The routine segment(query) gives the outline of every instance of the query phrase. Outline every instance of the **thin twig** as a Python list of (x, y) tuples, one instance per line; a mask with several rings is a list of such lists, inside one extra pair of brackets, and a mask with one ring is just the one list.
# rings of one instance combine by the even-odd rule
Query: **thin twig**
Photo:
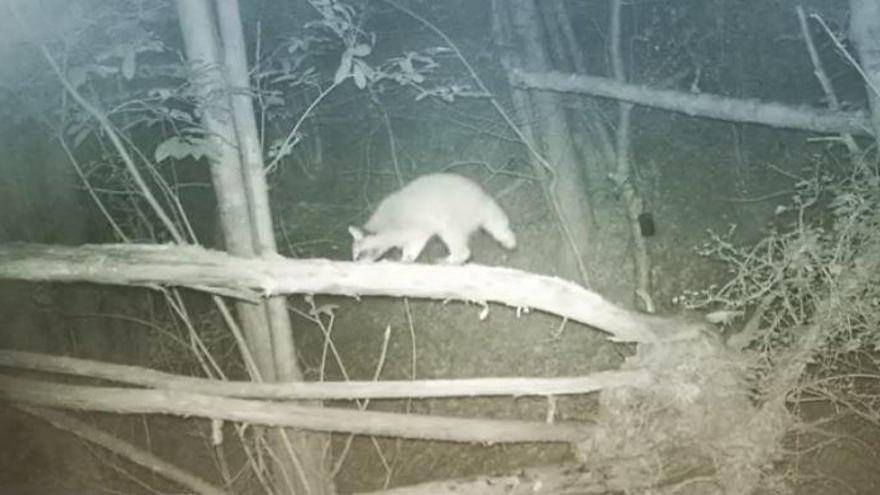
[[(814, 68), (814, 73), (827, 99), (829, 108), (836, 111), (840, 109), (840, 104), (831, 82), (825, 70), (811, 35), (804, 10), (801, 5), (797, 5), (795, 9), (804, 41), (809, 55)], [(861, 152), (851, 133), (841, 133), (841, 138), (850, 153), (851, 157), (857, 157)]]
[(74, 169), (89, 195), (100, 211), (102, 215), (107, 221), (120, 241), (126, 243), (130, 242), (130, 240), (109, 212), (88, 179), (83, 172), (78, 161), (67, 144), (62, 132), (59, 132), (57, 137), (61, 146), (71, 165)]
[(829, 37), (834, 45), (842, 55), (860, 75), (865, 83), (877, 96), (880, 96), (880, 91), (873, 81), (864, 71), (861, 66), (848, 51), (822, 18), (817, 14), (813, 13), (809, 17), (817, 21)]
[(179, 484), (196, 493), (214, 495), (223, 495), (227, 492), (161, 459), (146, 451), (140, 449), (135, 446), (64, 413), (41, 408), (22, 405), (14, 406), (27, 413), (44, 420), (56, 427), (69, 432), (149, 470)]
[(279, 151), (273, 159), (265, 167), (266, 173), (271, 173), (276, 167), (285, 154), (284, 151), (288, 149), (294, 141), (298, 133), (299, 129), (307, 117), (310, 116), (315, 107), (330, 93), (341, 84), (349, 78), (347, 77), (333, 83), (319, 94), (303, 112), (300, 117), (279, 147)]

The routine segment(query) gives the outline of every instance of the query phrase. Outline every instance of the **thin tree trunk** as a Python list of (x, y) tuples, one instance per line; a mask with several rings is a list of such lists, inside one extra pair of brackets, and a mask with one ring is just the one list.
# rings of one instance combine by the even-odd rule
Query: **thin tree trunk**
[[(217, 196), (220, 221), (227, 249), (232, 254), (245, 257), (275, 253), (275, 246), (262, 167), (262, 158), (251, 101), (247, 93), (231, 99), (224, 71), (241, 87), (249, 87), (241, 26), (236, 3), (218, 1), (218, 13), (222, 13), (223, 40), (228, 44), (226, 49), (221, 48), (210, 2), (206, 0), (179, 0), (177, 6), (187, 56), (197, 75), (196, 88), (202, 92), (202, 125), (218, 151), (211, 164), (212, 179)], [(290, 323), (284, 298), (256, 304), (238, 302), (236, 308), (242, 321), (247, 344), (263, 381), (301, 379), (294, 356)], [(271, 430), (269, 441), (275, 451), (276, 469), (275, 483), (279, 493), (292, 490), (309, 494), (333, 492), (321, 464), (323, 450), (320, 443), (305, 442), (281, 429)], [(302, 484), (290, 485), (296, 477)]]
[(543, 3), (544, 8), (552, 12), (552, 15), (545, 16), (545, 21), (548, 31), (555, 24), (559, 31), (560, 35), (560, 39), (563, 45), (560, 49), (567, 53), (575, 72), (585, 74), (587, 74), (586, 59), (575, 37), (565, 0), (554, 0), (556, 1)]
[[(230, 96), (242, 168), (242, 174), (248, 199), (252, 232), (257, 255), (263, 256), (277, 254), (277, 248), (273, 230), (262, 151), (253, 104), (250, 94), (250, 84), (238, 0), (217, 0), (218, 20), (223, 46), (228, 82), (232, 89)], [(269, 298), (269, 315), (276, 370), (279, 379), (285, 381), (302, 380), (302, 374), (297, 365), (289, 317), (284, 297)]]
[[(236, 136), (228, 101), (217, 97), (225, 88), (217, 36), (212, 23), (213, 15), (209, 3), (205, 0), (181, 0), (176, 3), (187, 57), (196, 75), (194, 82), (203, 99), (202, 123), (217, 152), (211, 163), (212, 181), (217, 199), (221, 228), (227, 250), (232, 254), (243, 257), (253, 257), (255, 253), (249, 217), (247, 195), (243, 186), (238, 151), (234, 146)], [(238, 302), (235, 307), (242, 322), (248, 345), (256, 363), (262, 380), (275, 381), (276, 375), (268, 323), (263, 305)]]
[[(574, 115), (565, 111), (572, 132), (580, 138), (573, 142), (586, 184), (592, 190), (586, 191), (586, 200), (592, 215), (590, 219), (594, 231), (598, 231), (601, 226), (596, 223), (593, 193), (605, 179), (615, 161), (614, 147), (603, 120), (595, 117), (602, 114), (594, 98), (584, 97), (578, 100), (579, 109)], [(576, 39), (565, 0), (552, 0), (537, 3), (538, 7), (543, 12), (544, 29), (549, 35), (548, 40), (557, 60), (558, 67), (573, 67), (573, 72), (580, 74), (587, 74), (586, 57)]]
[(871, 115), (871, 120), (875, 141), (880, 143), (880, 4), (875, 0), (850, 0), (850, 35), (858, 50), (859, 57), (870, 105)]
[[(232, 89), (230, 97), (239, 151), (243, 181), (247, 194), (254, 245), (258, 256), (267, 256), (277, 254), (277, 247), (273, 229), (261, 144), (251, 95), (246, 52), (238, 0), (217, 0), (215, 4), (229, 85)], [(277, 296), (269, 299), (265, 304), (272, 339), (271, 343), (274, 354), (275, 373), (279, 381), (303, 381), (303, 374), (298, 367), (286, 296)], [(329, 473), (323, 464), (325, 447), (329, 440), (326, 436), (291, 431), (286, 436), (292, 440), (306, 477), (302, 482), (311, 486), (304, 491), (315, 493), (335, 493)]]
[(583, 71), (575, 68), (574, 63), (574, 53), (569, 51), (570, 44), (564, 39), (569, 33), (565, 32), (560, 21), (560, 17), (567, 22), (566, 15), (565, 0), (550, 0), (537, 3), (537, 8), (541, 12), (544, 29), (547, 35), (547, 41), (548, 50), (552, 56), (551, 61), (552, 66), (560, 70), (583, 73)]
[[(631, 151), (631, 117), (633, 104), (626, 102), (618, 102), (619, 114), (616, 136), (616, 152), (617, 162), (614, 177), (623, 194), (632, 244), (635, 273), (635, 292), (637, 301), (646, 312), (655, 313), (652, 291), (650, 258), (647, 244), (642, 233), (639, 218), (643, 211), (643, 200), (635, 186), (630, 159)], [(610, 24), (610, 56), (614, 80), (625, 84), (626, 78), (621, 47), (622, 36), (621, 21), (622, 0), (612, 0)]]
[[(573, 254), (567, 249), (563, 256), (564, 261), (563, 271), (569, 274), (580, 273), (580, 277), (585, 284), (587, 276), (583, 267), (584, 258), (582, 254), (587, 250), (589, 237), (588, 226), (591, 222), (591, 214), (586, 200), (587, 188), (571, 140), (571, 134), (560, 96), (549, 92), (513, 89), (514, 104), (520, 121), (528, 131), (528, 135), (539, 144), (552, 168), (550, 186), (551, 201), (558, 201), (560, 219), (577, 252)], [(496, 2), (495, 22), (501, 26), (494, 31), (507, 39), (497, 41), (506, 48), (507, 54), (502, 60), (507, 61), (505, 69), (510, 74), (517, 66), (529, 71), (541, 72), (550, 70), (549, 59), (544, 47), (539, 13), (533, 0), (514, 0), (507, 2)], [(510, 28), (504, 30), (504, 24), (508, 24)]]

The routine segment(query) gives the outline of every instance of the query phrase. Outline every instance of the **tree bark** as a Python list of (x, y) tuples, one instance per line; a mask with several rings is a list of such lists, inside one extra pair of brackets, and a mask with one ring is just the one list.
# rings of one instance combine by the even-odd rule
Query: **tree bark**
[(870, 121), (875, 139), (880, 144), (880, 4), (875, 0), (850, 0), (850, 36), (857, 48), (871, 111)]
[(648, 343), (693, 337), (699, 330), (699, 323), (650, 316), (620, 308), (579, 285), (556, 277), (532, 274), (515, 269), (475, 265), (451, 266), (386, 262), (374, 263), (337, 262), (326, 260), (306, 260), (239, 258), (193, 246), (117, 245), (95, 245), (78, 247), (15, 244), (0, 246), (0, 279), (69, 282), (81, 281), (115, 285), (137, 285), (141, 286), (174, 285), (205, 289), (220, 288), (231, 294), (237, 292), (252, 301), (256, 296), (255, 291), (269, 295), (285, 293), (392, 296), (408, 296), (444, 300), (499, 302), (518, 309), (531, 308), (555, 314), (607, 332), (611, 341)]
[[(245, 188), (247, 195), (256, 255), (270, 256), (278, 253), (273, 228), (260, 137), (258, 132), (252, 99), (245, 45), (240, 16), (238, 0), (217, 0), (218, 22), (223, 45), (230, 95)], [(268, 298), (268, 316), (271, 329), (276, 371), (281, 381), (302, 380), (302, 373), (298, 367), (291, 326), (285, 298)]]
[[(238, 0), (216, 0), (218, 24), (223, 46), (226, 73), (239, 151), (243, 181), (248, 200), (250, 223), (256, 254), (265, 257), (278, 254), (272, 222), (262, 149), (254, 111), (244, 38)], [(298, 365), (286, 296), (269, 297), (264, 304), (271, 334), (275, 377), (280, 381), (303, 381), (303, 375)], [(310, 478), (302, 481), (313, 486), (305, 491), (316, 493), (335, 493), (328, 467), (324, 465), (324, 452), (330, 451), (326, 447), (329, 438), (312, 434), (291, 431), (287, 434), (295, 444), (305, 472)]]
[[(221, 228), (227, 250), (236, 256), (253, 257), (255, 253), (249, 216), (248, 199), (242, 181), (239, 154), (235, 147), (236, 135), (228, 99), (216, 95), (224, 95), (226, 88), (222, 71), (222, 60), (216, 32), (212, 23), (213, 13), (207, 0), (179, 0), (177, 4), (178, 12), (187, 58), (195, 74), (193, 84), (201, 99), (202, 123), (209, 140), (217, 151), (210, 164), (212, 181), (217, 199)], [(270, 331), (264, 308), (260, 305), (237, 303), (236, 310), (242, 322), (247, 342), (263, 380), (274, 381), (275, 373)]]
[(622, 386), (647, 387), (653, 382), (648, 370), (611, 371), (599, 372), (583, 377), (531, 378), (494, 378), (323, 382), (263, 383), (226, 381), (177, 375), (137, 366), (115, 364), (62, 356), (0, 349), (0, 366), (38, 372), (60, 374), (96, 379), (133, 386), (234, 398), (274, 400), (295, 400), (308, 399), (331, 400), (434, 398), (512, 396), (517, 397), (584, 394)]
[(634, 493), (649, 493), (655, 495), (678, 495), (695, 493), (708, 494), (724, 493), (714, 481), (717, 461), (703, 456), (693, 456), (689, 452), (674, 451), (662, 453), (665, 465), (659, 466), (652, 482), (634, 489), (632, 472), (638, 472), (631, 465), (645, 464), (645, 459), (622, 458), (615, 466), (600, 465), (566, 464), (523, 468), (507, 474), (482, 475), (450, 480), (434, 481), (373, 492), (356, 492), (356, 495), (529, 495), (539, 494), (572, 495)]
[(356, 492), (356, 495), (531, 495), (537, 494), (575, 495), (623, 493), (627, 485), (618, 481), (619, 475), (609, 476), (608, 472), (588, 469), (578, 464), (559, 465), (523, 468), (507, 474), (480, 475), (464, 478), (433, 481), (372, 492)]
[[(589, 245), (589, 226), (592, 216), (586, 199), (587, 189), (571, 140), (571, 133), (560, 97), (545, 91), (524, 91), (514, 87), (512, 95), (517, 116), (535, 146), (545, 154), (551, 168), (548, 188), (551, 202), (558, 202), (558, 208), (553, 205), (562, 224), (564, 237), (570, 235), (574, 253), (567, 249), (562, 255), (565, 261), (562, 272), (580, 279), (588, 285), (587, 275), (584, 266), (584, 254)], [(550, 69), (549, 59), (544, 46), (539, 12), (533, 0), (513, 0), (508, 2), (496, 1), (494, 16), (496, 42), (506, 54), (501, 58), (509, 75), (517, 66), (531, 71), (545, 71)]]
[[(575, 134), (582, 137), (574, 142), (575, 149), (582, 160), (586, 183), (593, 190), (600, 189), (600, 185), (615, 162), (615, 153), (604, 119), (595, 117), (602, 113), (594, 98), (585, 97), (580, 99), (576, 109), (569, 109), (568, 114), (572, 129)], [(545, 11), (545, 30), (552, 32), (559, 31), (559, 41), (564, 45), (556, 49), (560, 52), (560, 59), (569, 60), (574, 72), (580, 74), (589, 74), (586, 63), (587, 57), (575, 36), (568, 7), (565, 0), (554, 0), (539, 3), (539, 7)], [(593, 194), (588, 191), (587, 196), (591, 211), (595, 215)], [(578, 4), (582, 8), (591, 8), (586, 4)], [(594, 229), (598, 230), (602, 227), (595, 224)]]
[[(631, 164), (631, 119), (633, 107), (631, 103), (620, 101), (618, 105), (618, 121), (615, 134), (616, 168), (613, 178), (622, 192), (629, 227), (634, 265), (635, 293), (637, 305), (647, 312), (653, 314), (656, 310), (652, 293), (650, 255), (639, 222), (639, 216), (643, 214), (644, 202), (636, 187)], [(626, 75), (621, 47), (622, 29), (621, 22), (622, 0), (612, 0), (610, 22), (610, 40), (609, 55), (614, 79), (620, 83), (626, 83)]]
[(369, 411), (339, 408), (318, 408), (278, 402), (236, 399), (175, 391), (74, 385), (0, 376), (0, 399), (41, 407), (64, 408), (123, 414), (169, 414), (187, 417), (196, 416), (218, 420), (331, 432), (459, 442), (504, 443), (537, 442), (572, 443), (585, 440), (594, 432), (590, 425), (576, 423), (548, 424), (544, 422), (513, 420), (492, 420)]
[[(795, 9), (798, 19), (801, 32), (805, 43), (805, 47), (810, 58), (814, 69), (813, 73), (821, 87), (823, 91), (828, 108), (838, 112), (841, 108), (840, 102), (834, 89), (831, 78), (828, 74), (820, 57), (811, 33), (808, 22), (807, 16), (802, 6), (798, 5)], [(847, 133), (842, 133), (840, 137), (842, 141), (847, 148), (853, 160), (859, 160), (862, 156), (862, 151), (852, 135)]]
[(579, 93), (629, 102), (635, 104), (682, 113), (687, 115), (722, 120), (825, 133), (850, 133), (860, 135), (873, 135), (871, 123), (864, 112), (851, 112), (816, 109), (803, 106), (793, 106), (751, 99), (737, 99), (705, 94), (693, 94), (676, 91), (654, 89), (643, 85), (625, 84), (605, 78), (550, 71), (533, 72), (515, 71), (512, 75), (514, 84), (526, 87), (566, 93)]
[[(215, 17), (207, 0), (179, 0), (177, 4), (187, 57), (201, 77), (194, 83), (202, 98), (202, 124), (218, 152), (210, 165), (226, 247), (230, 253), (243, 257), (270, 256), (276, 252), (260, 144), (252, 105), (243, 36), (237, 1), (220, 0), (216, 2), (219, 37), (214, 27)], [(246, 336), (246, 340), (263, 381), (301, 380), (302, 376), (296, 364), (290, 321), (284, 298), (275, 298), (253, 304), (239, 302), (236, 307)], [(323, 443), (279, 430), (272, 432), (271, 440), (281, 469), (291, 473), (300, 473), (299, 480), (305, 486), (297, 486), (306, 493), (317, 494), (336, 492), (323, 465)], [(295, 445), (295, 459), (283, 454), (291, 450), (283, 446), (292, 438)], [(279, 490), (286, 490), (282, 476), (275, 476)]]

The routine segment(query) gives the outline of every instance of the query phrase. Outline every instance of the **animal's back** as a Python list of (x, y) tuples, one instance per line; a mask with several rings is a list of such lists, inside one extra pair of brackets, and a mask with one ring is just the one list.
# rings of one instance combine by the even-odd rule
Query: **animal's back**
[(475, 183), (467, 178), (454, 174), (439, 173), (422, 176), (414, 180), (398, 191), (388, 196), (382, 201), (364, 227), (374, 232), (410, 229), (419, 230), (430, 230), (434, 233), (450, 229), (462, 232), (471, 233), (487, 222), (503, 220), (507, 224), (507, 217), (494, 200)]

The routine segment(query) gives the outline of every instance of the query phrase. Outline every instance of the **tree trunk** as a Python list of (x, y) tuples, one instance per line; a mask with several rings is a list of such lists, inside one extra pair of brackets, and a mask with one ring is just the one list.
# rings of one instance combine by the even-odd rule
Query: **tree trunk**
[[(248, 65), (238, 0), (217, 0), (215, 4), (223, 47), (231, 101), (239, 151), (243, 181), (248, 198), (252, 233), (257, 256), (267, 256), (277, 254), (277, 247), (273, 229), (261, 143), (251, 97)], [(303, 381), (303, 375), (298, 366), (286, 296), (268, 298), (265, 305), (271, 333), (276, 378), (280, 381)], [(310, 484), (312, 493), (334, 493), (328, 470), (323, 462), (329, 437), (319, 435), (290, 431), (289, 436), (293, 441), (307, 478), (301, 482)]]
[[(589, 235), (588, 227), (591, 222), (591, 215), (586, 199), (587, 187), (572, 144), (570, 130), (560, 96), (546, 91), (530, 91), (513, 88), (514, 106), (530, 137), (541, 148), (552, 168), (550, 190), (551, 200), (558, 201), (558, 215), (577, 252), (573, 254), (569, 248), (562, 256), (563, 262), (562, 271), (570, 276), (582, 270), (583, 253), (588, 246)], [(509, 51), (504, 59), (509, 73), (517, 66), (530, 71), (546, 71), (550, 69), (549, 58), (545, 50), (540, 16), (533, 0), (517, 0), (496, 3), (495, 22), (500, 25), (495, 34), (506, 33), (505, 39), (496, 40)], [(586, 273), (581, 273), (579, 278), (586, 284)]]
[[(635, 272), (635, 287), (636, 303), (649, 314), (655, 312), (652, 291), (650, 258), (639, 220), (644, 208), (643, 200), (636, 187), (630, 158), (631, 154), (631, 119), (633, 104), (625, 102), (618, 102), (619, 116), (616, 131), (616, 169), (613, 177), (623, 194), (630, 233)], [(621, 46), (622, 36), (621, 20), (622, 0), (613, 0), (611, 8), (610, 27), (610, 43), (609, 50), (613, 76), (615, 80), (621, 83), (627, 82)]]
[[(202, 124), (209, 139), (216, 150), (215, 156), (210, 165), (213, 186), (217, 199), (220, 222), (226, 248), (232, 254), (243, 257), (253, 257), (255, 253), (249, 218), (248, 201), (242, 181), (239, 155), (235, 147), (236, 135), (228, 101), (216, 96), (225, 90), (225, 85), (217, 36), (211, 21), (213, 17), (210, 5), (206, 0), (181, 1), (176, 2), (187, 58), (194, 71), (193, 82), (202, 99)], [(242, 321), (246, 338), (262, 379), (268, 381), (275, 381), (274, 360), (267, 318), (262, 305), (236, 303), (236, 309)]]
[(850, 36), (857, 47), (861, 66), (865, 78), (866, 90), (869, 100), (871, 115), (871, 123), (876, 143), (880, 143), (880, 4), (875, 0), (850, 0)]
[[(230, 96), (240, 158), (243, 181), (248, 200), (250, 222), (256, 254), (260, 256), (278, 254), (273, 230), (261, 144), (250, 94), (250, 85), (243, 33), (237, 0), (218, 0), (216, 4), (229, 85), (232, 89)], [(269, 316), (277, 377), (283, 381), (302, 380), (302, 375), (297, 365), (289, 318), (284, 297), (269, 298)]]
[[(214, 17), (209, 0), (179, 0), (177, 6), (187, 57), (196, 74), (194, 83), (202, 98), (202, 123), (217, 152), (211, 163), (211, 174), (218, 205), (220, 222), (226, 247), (231, 254), (243, 257), (275, 253), (275, 247), (262, 164), (262, 158), (251, 101), (247, 94), (231, 97), (224, 69), (234, 85), (249, 87), (237, 2), (217, 2), (219, 24), (226, 47), (222, 48), (214, 23)], [(294, 358), (291, 329), (284, 298), (256, 304), (238, 302), (236, 306), (250, 351), (263, 381), (302, 379)], [(305, 486), (296, 486), (297, 491), (312, 494), (325, 493), (325, 470), (321, 467), (322, 451), (320, 444), (310, 444), (294, 439), (295, 451), (285, 447), (292, 435), (280, 429), (272, 431), (271, 439), (280, 472), (275, 478), (279, 493), (290, 490), (284, 479), (298, 478)]]
[[(572, 134), (579, 137), (572, 143), (587, 186), (586, 199), (590, 211), (593, 236), (597, 235), (603, 226), (596, 219), (596, 203), (594, 193), (601, 189), (616, 160), (616, 154), (609, 131), (606, 127), (603, 119), (595, 117), (603, 113), (595, 99), (587, 96), (577, 99), (576, 107), (565, 112)], [(579, 74), (588, 74), (587, 57), (576, 39), (568, 7), (565, 0), (538, 1), (538, 7), (543, 13), (544, 29), (548, 34), (548, 41), (554, 56), (554, 67)]]

